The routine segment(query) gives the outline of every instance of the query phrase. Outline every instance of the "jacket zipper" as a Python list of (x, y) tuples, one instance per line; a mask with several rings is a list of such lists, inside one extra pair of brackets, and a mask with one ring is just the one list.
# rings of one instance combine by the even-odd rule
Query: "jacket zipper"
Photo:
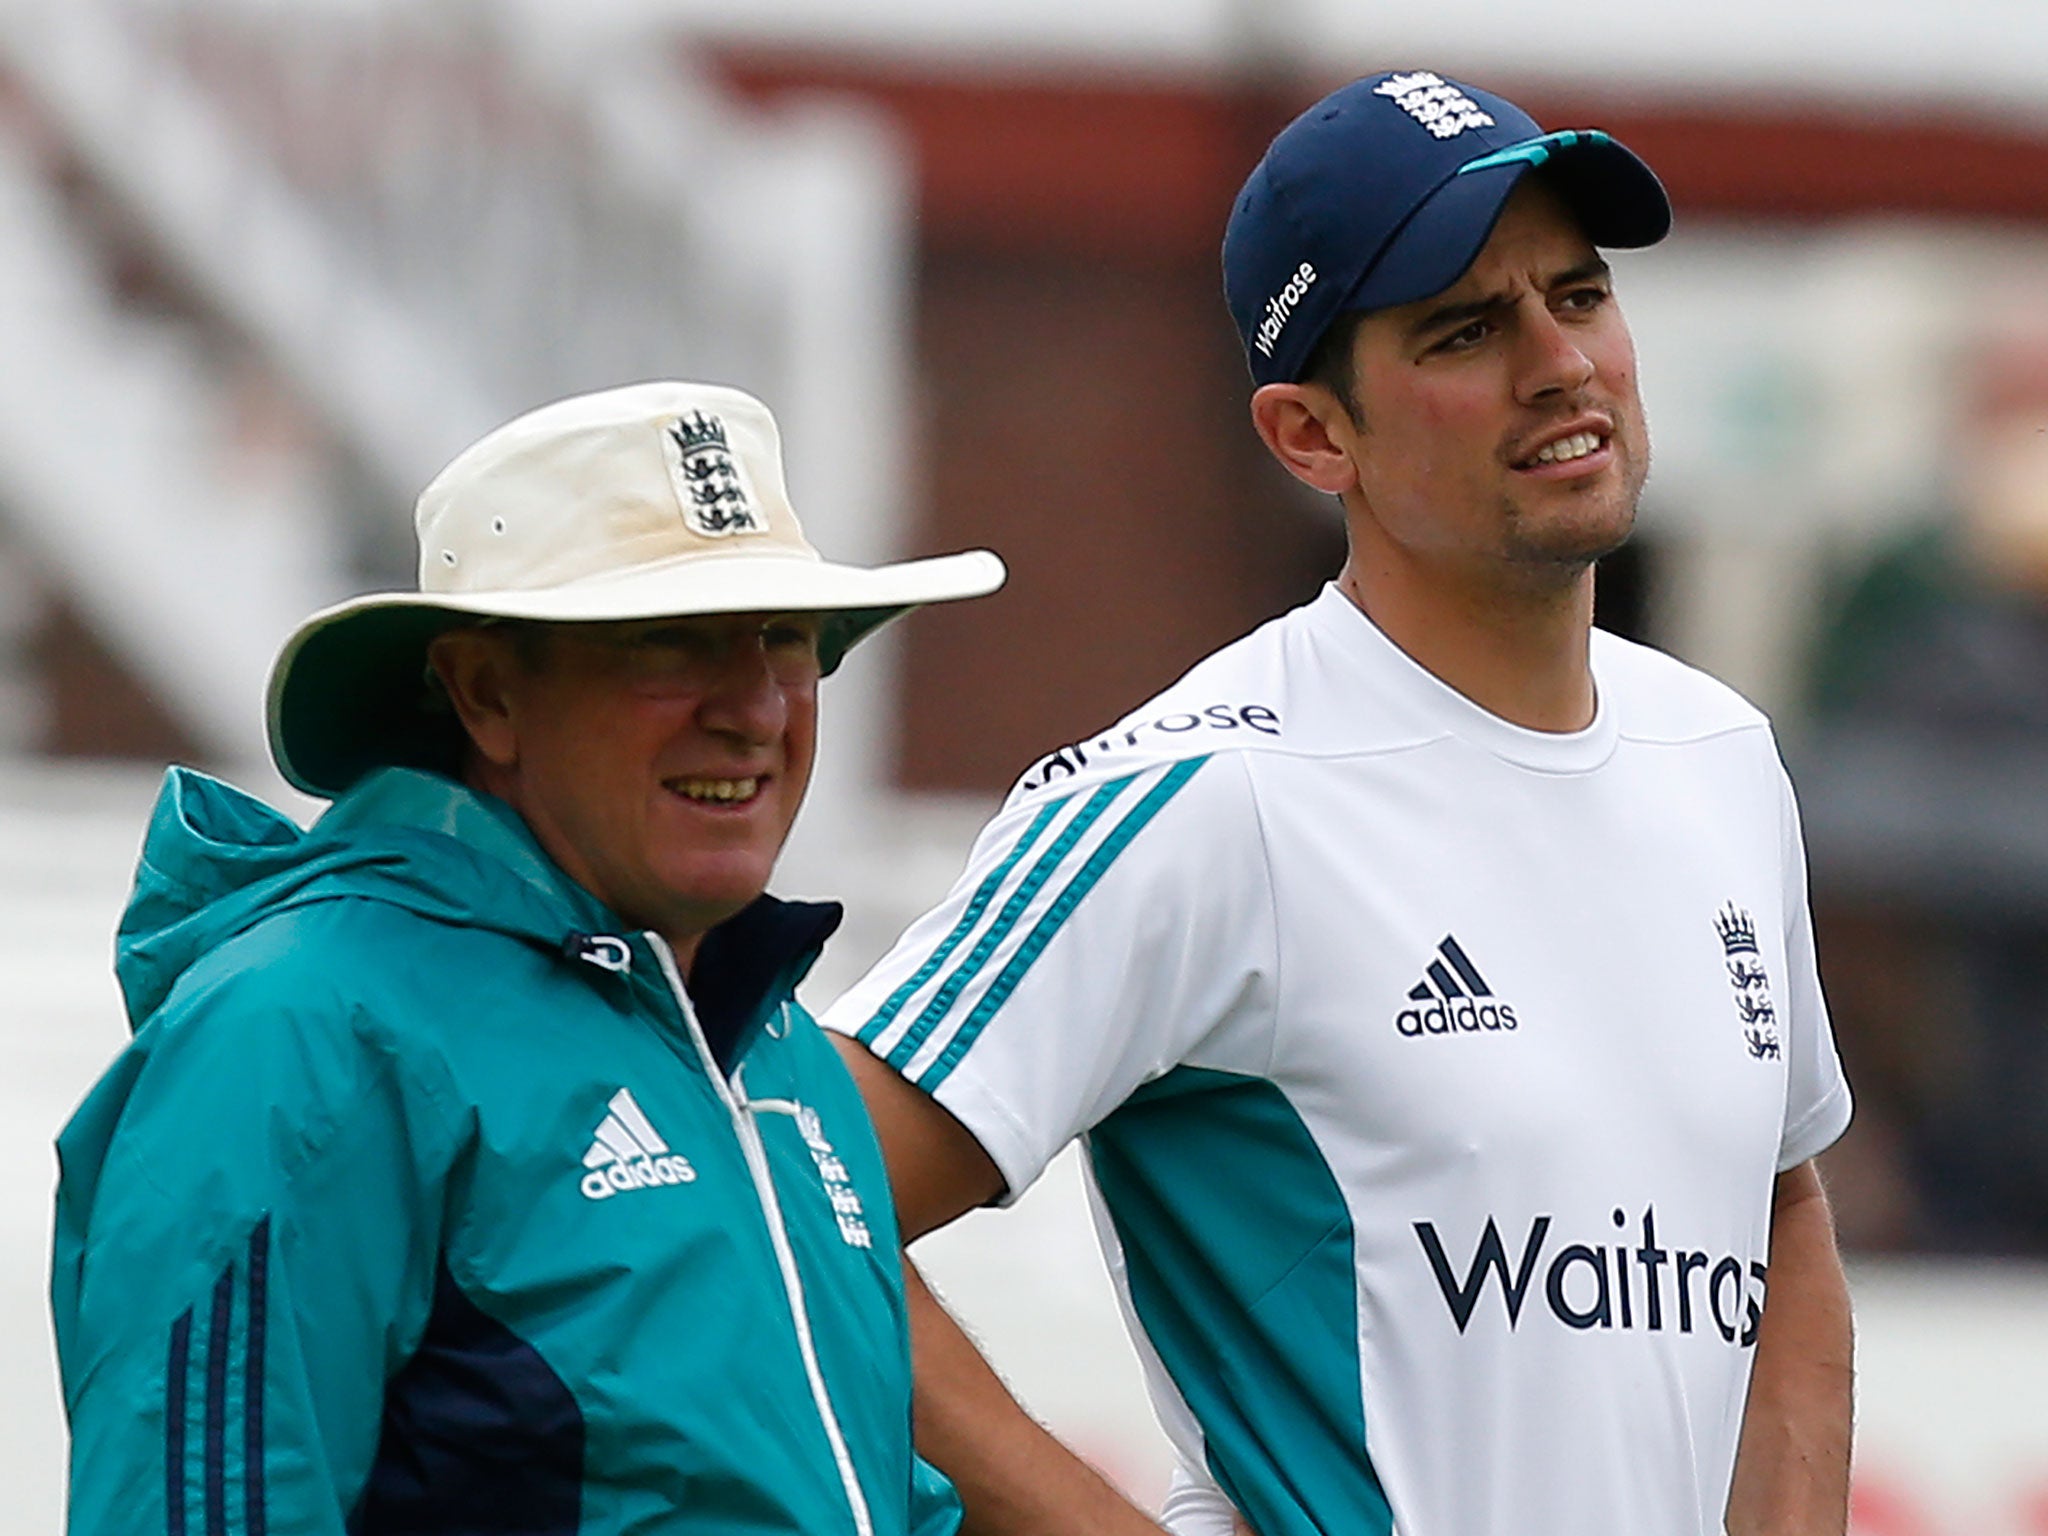
[(670, 947), (660, 936), (649, 931), (645, 936), (657, 958), (697, 1052), (733, 1122), (771, 1238), (814, 1403), (836, 1462), (858, 1536), (874, 1536), (869, 1508), (828, 1391), (816, 1353), (802, 1282), (789, 1239), (765, 1150), (750, 1105), (734, 1091), (738, 1076), (729, 1081), (712, 1053), (689, 1000)]

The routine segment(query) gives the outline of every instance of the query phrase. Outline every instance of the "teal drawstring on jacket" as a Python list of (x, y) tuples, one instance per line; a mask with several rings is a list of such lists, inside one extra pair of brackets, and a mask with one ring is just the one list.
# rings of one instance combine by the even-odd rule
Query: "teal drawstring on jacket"
[(838, 919), (838, 908), (761, 899), (704, 938), (686, 992), (662, 941), (632, 930), (554, 868), (510, 808), (431, 774), (392, 768), (366, 776), (308, 832), (226, 784), (173, 769), (150, 826), (116, 954), (135, 1037), (63, 1131), (52, 1295), (72, 1446), (71, 1532), (194, 1536), (792, 1532), (948, 1536), (960, 1518), (952, 1490), (911, 1451), (908, 1345), (893, 1218), (880, 1154), (851, 1081), (792, 993)]

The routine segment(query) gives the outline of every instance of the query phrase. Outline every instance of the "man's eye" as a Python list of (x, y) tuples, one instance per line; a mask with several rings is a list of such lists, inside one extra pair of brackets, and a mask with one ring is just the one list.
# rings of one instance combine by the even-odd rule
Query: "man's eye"
[(1464, 350), (1477, 345), (1488, 337), (1491, 331), (1489, 321), (1475, 320), (1448, 334), (1437, 343), (1435, 350), (1446, 351)]
[(760, 632), (763, 645), (770, 650), (803, 650), (815, 646), (817, 638), (815, 626), (799, 622), (792, 621), (785, 623), (775, 623), (764, 626)]
[(700, 659), (714, 654), (718, 648), (717, 639), (698, 630), (679, 626), (645, 630), (627, 637), (623, 643), (625, 651), (649, 665), (668, 665)]
[(1568, 291), (1560, 301), (1560, 307), (1576, 311), (1586, 311), (1598, 308), (1610, 297), (1608, 291), (1602, 288), (1588, 287)]

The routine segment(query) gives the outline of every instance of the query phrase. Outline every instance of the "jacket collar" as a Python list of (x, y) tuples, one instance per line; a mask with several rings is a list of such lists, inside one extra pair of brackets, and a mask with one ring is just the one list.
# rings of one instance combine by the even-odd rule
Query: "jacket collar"
[[(351, 826), (398, 825), (451, 838), (484, 860), (511, 873), (549, 912), (558, 913), (578, 929), (570, 938), (631, 932), (630, 926), (559, 869), (512, 806), (440, 776), (416, 770), (386, 769), (368, 776), (336, 804), (325, 821), (339, 831)], [(793, 992), (844, 917), (838, 903), (783, 901), (765, 894), (702, 937), (685, 982), (690, 1000), (716, 1057), (727, 1066)], [(535, 936), (562, 943), (563, 933)]]
[(707, 932), (700, 942), (685, 985), (715, 1057), (729, 1068), (772, 1015), (788, 999), (844, 916), (839, 903), (783, 901), (766, 895)]

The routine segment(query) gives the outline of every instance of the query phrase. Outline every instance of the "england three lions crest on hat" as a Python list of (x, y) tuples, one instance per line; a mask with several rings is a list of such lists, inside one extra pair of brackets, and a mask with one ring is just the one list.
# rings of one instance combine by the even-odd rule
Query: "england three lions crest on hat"
[(718, 416), (698, 410), (669, 424), (664, 438), (671, 451), (666, 457), (683, 516), (695, 531), (707, 537), (759, 534), (767, 530), (743, 466), (731, 453), (723, 421)]

